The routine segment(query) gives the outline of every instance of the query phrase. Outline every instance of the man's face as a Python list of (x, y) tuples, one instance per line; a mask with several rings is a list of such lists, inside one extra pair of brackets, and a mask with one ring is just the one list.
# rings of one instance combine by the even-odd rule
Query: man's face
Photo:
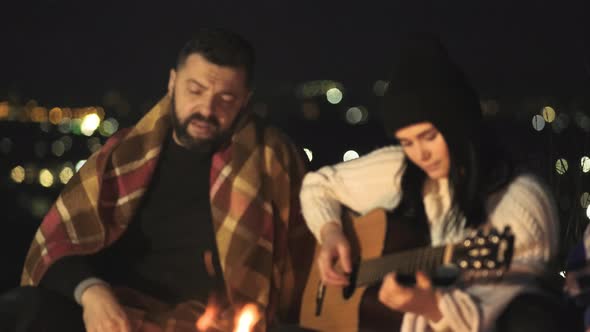
[(250, 92), (246, 84), (246, 74), (245, 69), (221, 66), (211, 63), (199, 54), (191, 54), (177, 71), (171, 69), (168, 87), (168, 93), (173, 99), (172, 115), (173, 119), (174, 138), (177, 143), (191, 149), (197, 149), (208, 146), (216, 142), (228, 132), (241, 109), (245, 107), (250, 97)]

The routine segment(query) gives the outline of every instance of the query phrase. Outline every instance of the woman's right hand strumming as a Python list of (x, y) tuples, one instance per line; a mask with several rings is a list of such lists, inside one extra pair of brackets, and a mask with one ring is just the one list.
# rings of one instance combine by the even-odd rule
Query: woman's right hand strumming
[[(347, 274), (351, 273), (352, 267), (350, 253), (350, 245), (343, 232), (339, 223), (335, 222), (330, 222), (323, 226), (320, 233), (322, 245), (317, 260), (320, 275), (322, 282), (326, 285), (345, 286), (349, 284)], [(337, 261), (344, 272), (335, 269)]]

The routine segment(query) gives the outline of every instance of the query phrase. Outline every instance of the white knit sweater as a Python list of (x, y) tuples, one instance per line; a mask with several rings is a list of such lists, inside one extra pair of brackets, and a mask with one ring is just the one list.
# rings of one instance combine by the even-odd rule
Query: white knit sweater
[[(400, 146), (392, 146), (377, 150), (363, 157), (308, 173), (304, 179), (300, 196), (304, 216), (308, 226), (318, 240), (320, 230), (327, 222), (335, 221), (339, 222), (342, 204), (362, 214), (377, 208), (391, 210), (399, 204), (401, 196), (400, 184), (405, 158)], [(541, 274), (545, 272), (548, 262), (554, 258), (558, 245), (558, 221), (555, 205), (547, 189), (532, 175), (520, 175), (501, 191), (489, 197), (486, 203), (488, 218), (487, 222), (500, 230), (509, 224), (515, 236), (515, 252), (511, 268)], [(512, 298), (529, 288), (529, 286), (500, 283), (473, 285), (464, 289), (454, 288), (445, 289), (438, 305), (443, 317), (438, 323), (428, 322), (424, 317), (409, 313), (404, 316), (402, 331), (493, 331), (493, 323)], [(442, 222), (450, 206), (450, 199), (447, 180), (428, 180), (424, 188), (424, 206), (430, 225), (432, 246), (458, 241), (466, 235), (466, 230), (444, 233)]]

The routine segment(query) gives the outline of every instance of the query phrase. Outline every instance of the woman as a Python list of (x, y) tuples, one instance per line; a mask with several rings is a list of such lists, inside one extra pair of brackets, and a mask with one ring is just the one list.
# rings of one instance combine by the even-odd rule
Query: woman
[[(330, 285), (345, 286), (349, 281), (332, 266), (338, 258), (345, 272), (351, 272), (350, 245), (342, 231), (340, 219), (341, 205), (363, 214), (378, 207), (415, 219), (417, 226), (426, 224), (432, 246), (459, 241), (471, 230), (489, 224), (500, 230), (509, 225), (515, 237), (515, 252), (511, 269), (540, 276), (548, 271), (549, 262), (555, 257), (558, 246), (558, 222), (554, 203), (545, 187), (532, 175), (515, 173), (488, 133), (484, 134), (478, 97), (461, 72), (452, 62), (441, 45), (430, 37), (418, 37), (409, 41), (402, 48), (384, 99), (383, 118), (386, 131), (400, 144), (379, 149), (359, 159), (322, 168), (305, 176), (301, 196), (304, 217), (322, 248), (317, 261), (323, 283)], [(540, 294), (540, 288), (531, 283), (513, 283), (477, 284), (467, 287), (433, 288), (430, 280), (425, 274), (417, 272), (415, 287), (405, 287), (399, 284), (393, 272), (384, 279), (379, 292), (379, 301), (391, 309), (405, 312), (401, 331), (491, 331), (497, 318), (520, 316), (523, 311), (537, 315), (531, 308), (530, 303), (547, 303), (546, 308), (555, 308)], [(549, 315), (533, 320), (531, 329), (552, 328)], [(510, 324), (504, 322), (497, 330), (506, 330)], [(516, 305), (509, 310), (505, 310), (510, 302)]]
[(569, 305), (568, 309), (572, 312), (572, 316), (573, 321), (578, 323), (583, 326), (578, 329), (581, 331), (590, 332), (590, 225), (588, 225), (585, 230), (581, 241), (572, 248), (569, 253), (566, 266), (566, 279), (564, 289), (569, 298)]

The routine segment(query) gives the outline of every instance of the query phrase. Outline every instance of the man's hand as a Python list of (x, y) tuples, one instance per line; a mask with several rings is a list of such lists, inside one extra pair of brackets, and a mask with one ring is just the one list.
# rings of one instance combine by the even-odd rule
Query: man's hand
[(318, 265), (322, 282), (327, 285), (346, 286), (349, 282), (344, 273), (336, 271), (333, 267), (338, 260), (345, 273), (350, 273), (352, 269), (350, 254), (350, 244), (343, 233), (339, 224), (335, 222), (331, 222), (322, 227), (321, 233), (322, 245), (317, 260)]
[(131, 327), (126, 314), (109, 287), (108, 285), (98, 284), (89, 287), (82, 293), (81, 302), (83, 309), (83, 319), (87, 332), (131, 332)]

